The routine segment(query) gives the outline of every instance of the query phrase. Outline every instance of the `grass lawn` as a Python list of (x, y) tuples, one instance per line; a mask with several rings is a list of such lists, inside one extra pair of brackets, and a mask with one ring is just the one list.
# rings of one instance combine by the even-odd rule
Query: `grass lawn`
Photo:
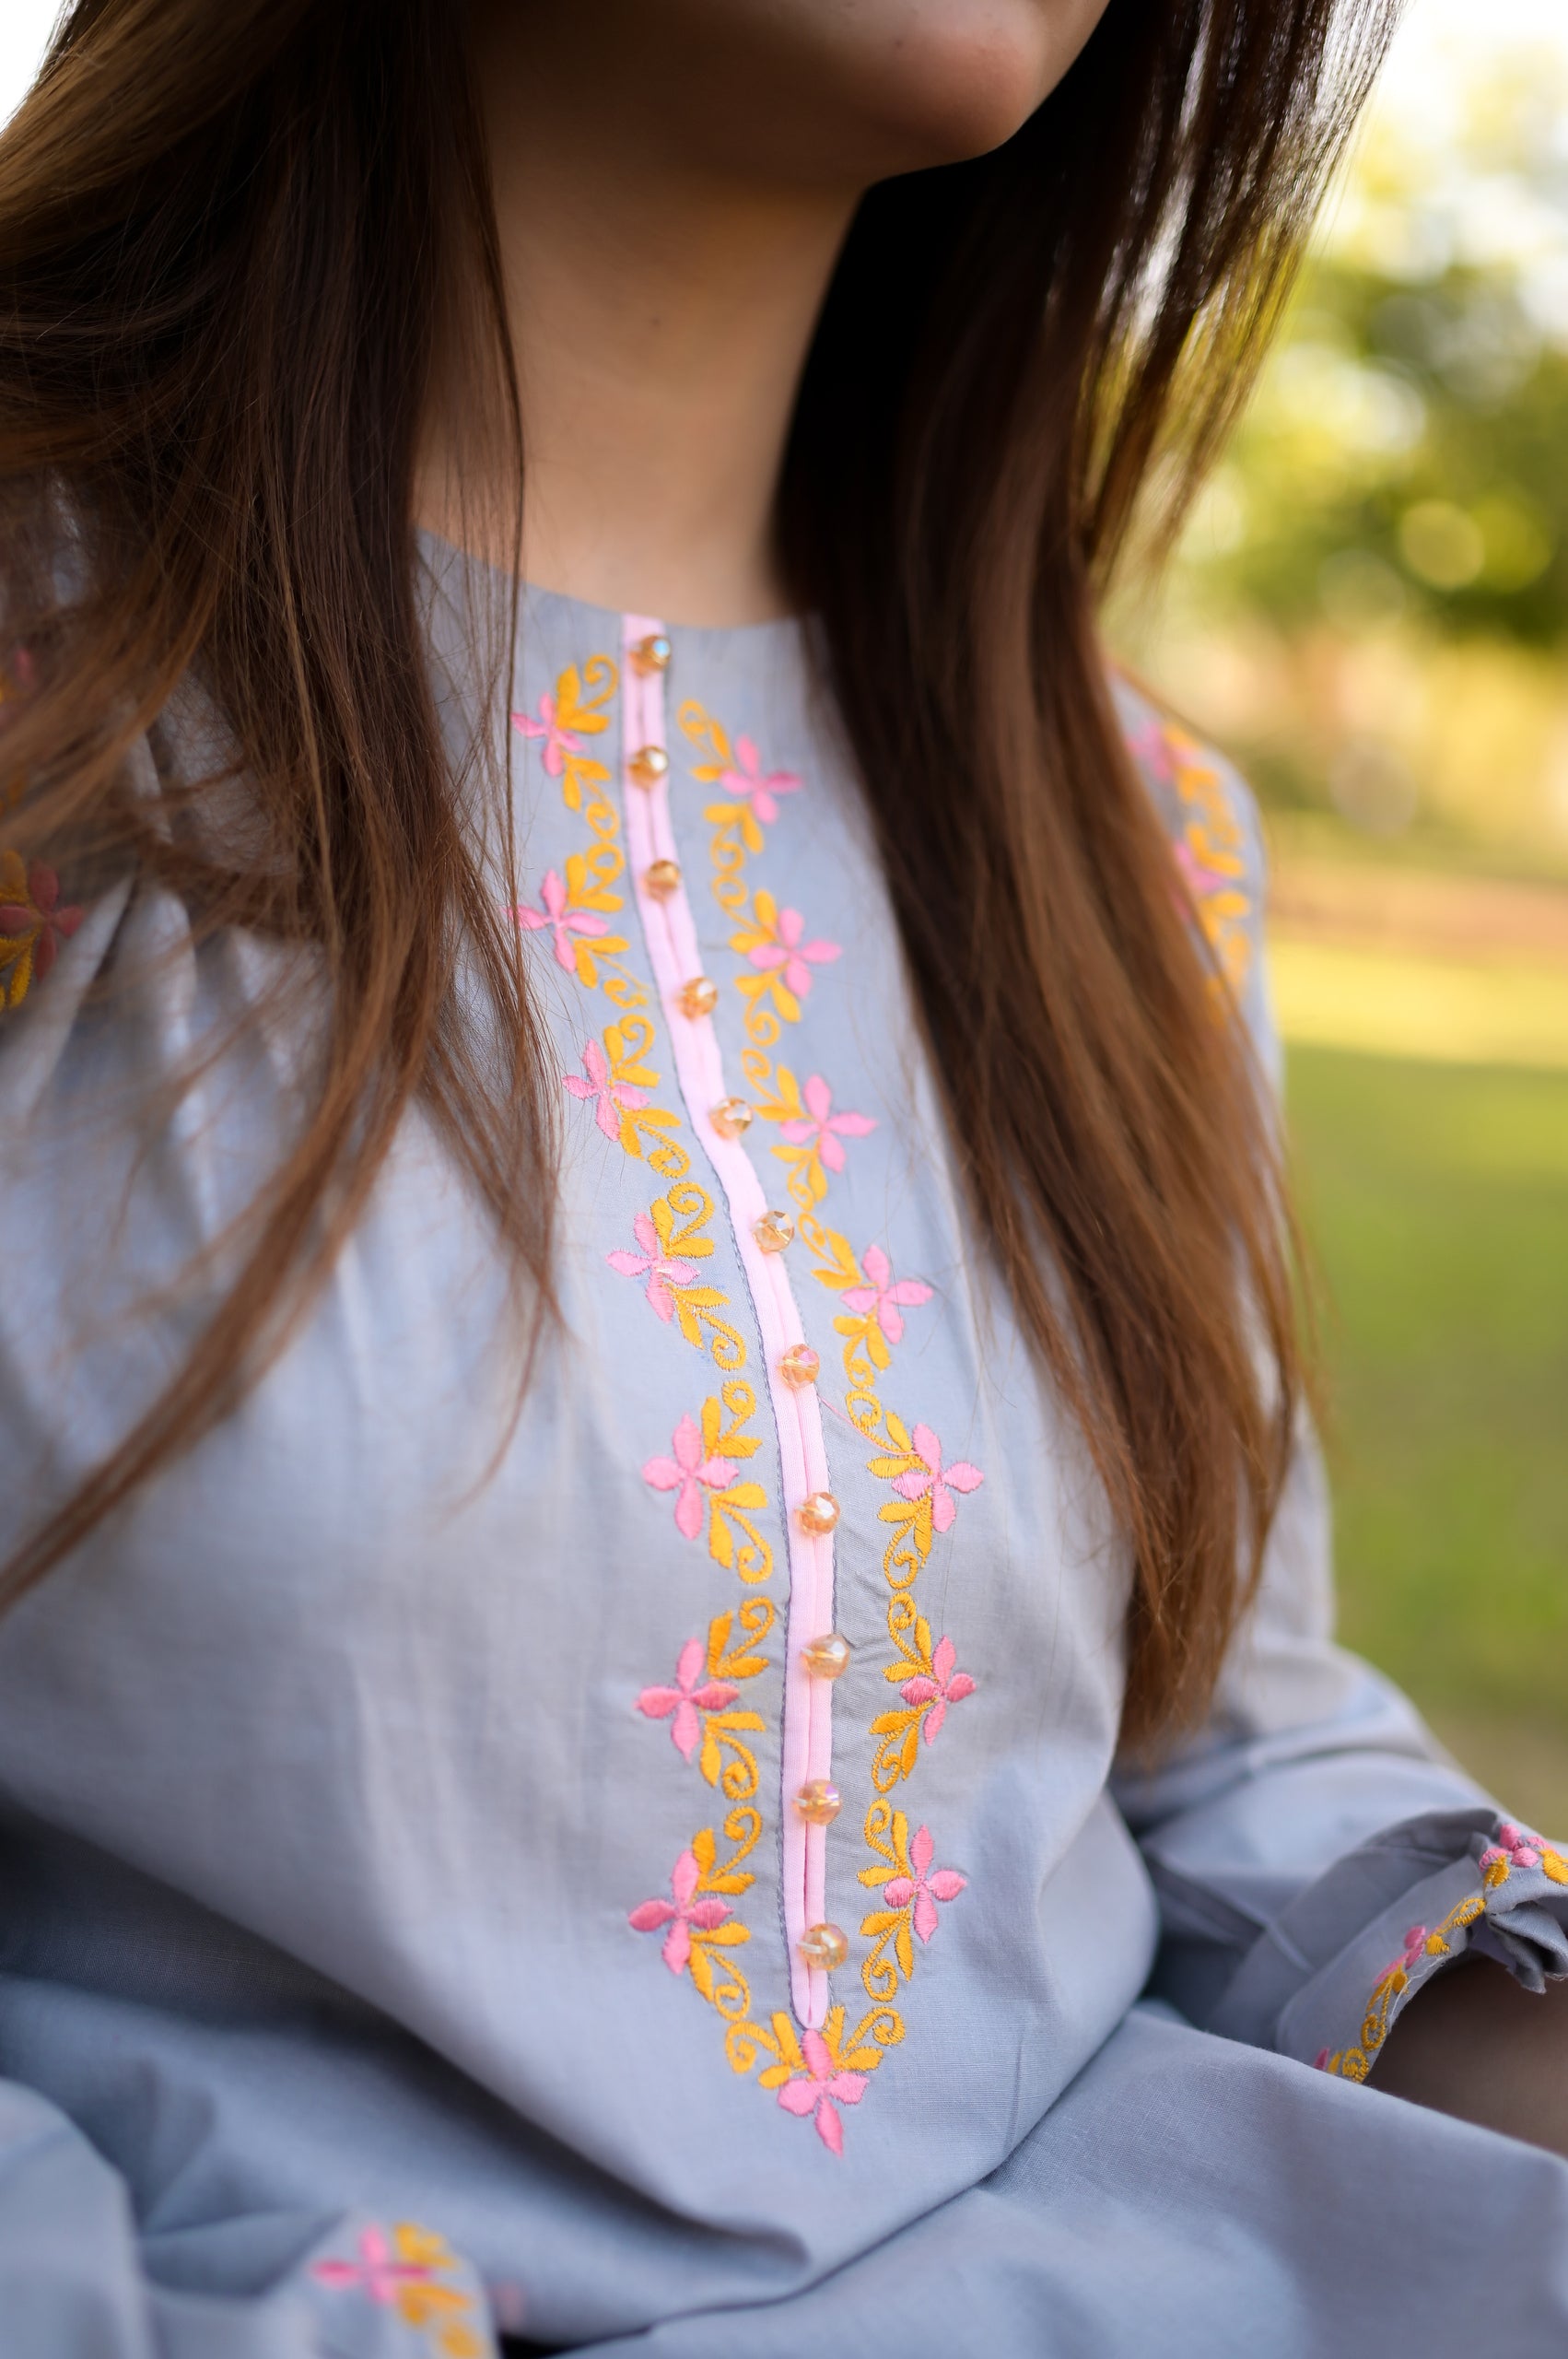
[(1568, 1072), (1457, 1066), (1294, 1044), (1289, 1057), (1289, 1102), (1305, 1214), (1328, 1291), (1324, 1342), (1332, 1382), (1329, 1446), (1337, 1495), (1342, 1637), (1405, 1684), (1446, 1743), (1520, 1813), (1568, 1836)]

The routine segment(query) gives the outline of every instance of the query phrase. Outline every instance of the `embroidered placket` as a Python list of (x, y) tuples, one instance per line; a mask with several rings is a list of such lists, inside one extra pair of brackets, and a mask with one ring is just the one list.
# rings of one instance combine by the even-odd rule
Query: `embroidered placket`
[(648, 747), (666, 748), (664, 675), (640, 670), (631, 652), (643, 640), (665, 634), (656, 617), (623, 616), (623, 785), (626, 839), (637, 903), (654, 978), (664, 1009), (685, 1108), (724, 1194), (762, 1340), (781, 1461), (790, 1579), (782, 1735), (782, 1872), (792, 2009), (804, 2026), (821, 2028), (828, 2005), (828, 1976), (802, 1958), (798, 1946), (804, 1931), (825, 1917), (825, 1826), (806, 1824), (793, 1807), (793, 1797), (809, 1779), (831, 1778), (833, 1684), (811, 1678), (802, 1660), (806, 1644), (833, 1627), (834, 1548), (832, 1534), (812, 1535), (801, 1527), (798, 1510), (808, 1495), (831, 1488), (816, 1387), (791, 1388), (779, 1373), (780, 1357), (806, 1336), (781, 1253), (765, 1253), (753, 1229), (768, 1207), (765, 1190), (745, 1147), (715, 1130), (709, 1112), (729, 1096), (716, 1028), (710, 1016), (685, 1015), (681, 1003), (682, 987), (702, 972), (701, 954), (684, 880), (661, 897), (648, 891), (644, 879), (655, 862), (680, 864), (670, 813), (667, 771), (645, 783), (632, 774), (632, 757)]

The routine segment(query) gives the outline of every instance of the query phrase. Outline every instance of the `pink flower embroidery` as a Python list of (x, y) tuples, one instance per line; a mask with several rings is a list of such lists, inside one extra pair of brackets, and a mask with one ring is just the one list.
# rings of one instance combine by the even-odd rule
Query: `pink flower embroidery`
[(609, 931), (606, 919), (594, 911), (567, 909), (568, 891), (556, 871), (550, 869), (542, 882), (540, 910), (520, 903), (509, 912), (521, 929), (530, 931), (553, 930), (556, 961), (569, 972), (576, 971), (576, 957), (571, 936), (602, 937)]
[(394, 2258), (392, 2245), (382, 2229), (369, 2225), (360, 2234), (357, 2261), (326, 2259), (313, 2264), (310, 2273), (318, 2282), (337, 2289), (359, 2289), (373, 2302), (386, 2306), (394, 2305), (408, 2286), (430, 2283), (435, 2278), (434, 2269), (423, 2263)]
[(813, 2118), (819, 2137), (836, 2156), (843, 2154), (843, 2129), (836, 2107), (860, 2103), (868, 2076), (837, 2067), (820, 2031), (806, 2030), (802, 2044), (808, 2071), (785, 2082), (778, 2090), (778, 2105), (797, 2118)]
[(527, 740), (544, 740), (543, 764), (546, 774), (558, 779), (563, 773), (567, 753), (580, 753), (583, 749), (581, 738), (558, 725), (556, 701), (548, 692), (540, 697), (537, 720), (526, 712), (512, 712), (512, 723)]
[(955, 1705), (975, 1692), (976, 1683), (969, 1673), (955, 1669), (956, 1649), (951, 1638), (944, 1636), (938, 1643), (931, 1657), (933, 1675), (921, 1672), (904, 1684), (899, 1691), (905, 1702), (913, 1706), (930, 1705), (923, 1722), (924, 1742), (931, 1743), (943, 1723), (950, 1705)]
[(727, 1683), (710, 1680), (697, 1684), (706, 1665), (706, 1651), (702, 1640), (693, 1637), (683, 1646), (676, 1665), (674, 1687), (645, 1687), (637, 1699), (637, 1708), (651, 1719), (672, 1719), (672, 1741), (688, 1763), (701, 1734), (700, 1714), (721, 1711), (737, 1698), (739, 1688)]
[(678, 1858), (671, 1876), (672, 1901), (660, 1898), (647, 1900), (631, 1912), (627, 1921), (638, 1933), (669, 1927), (661, 1950), (663, 1962), (677, 1976), (685, 1969), (691, 1955), (691, 1931), (708, 1931), (719, 1926), (731, 1913), (727, 1903), (716, 1896), (694, 1898), (701, 1871), (692, 1850), (686, 1849)]
[(720, 1491), (727, 1488), (736, 1473), (733, 1462), (718, 1456), (705, 1457), (702, 1435), (694, 1418), (685, 1414), (673, 1435), (671, 1458), (653, 1458), (642, 1467), (643, 1479), (658, 1491), (677, 1491), (674, 1522), (684, 1536), (691, 1540), (699, 1536), (703, 1520), (702, 1489)]
[(1500, 1827), (1497, 1843), (1482, 1851), (1480, 1863), (1484, 1869), (1504, 1860), (1510, 1868), (1533, 1869), (1541, 1865), (1542, 1847), (1539, 1839), (1511, 1823), (1505, 1823)]
[(843, 1298), (846, 1307), (858, 1314), (872, 1316), (889, 1343), (896, 1344), (903, 1339), (904, 1326), (900, 1307), (918, 1307), (931, 1298), (932, 1287), (918, 1279), (893, 1282), (890, 1262), (882, 1248), (872, 1244), (862, 1256), (862, 1267), (872, 1284), (844, 1290)]
[(603, 1050), (597, 1041), (590, 1041), (584, 1048), (582, 1061), (588, 1079), (573, 1074), (563, 1075), (564, 1087), (579, 1101), (595, 1101), (595, 1121), (605, 1136), (614, 1140), (620, 1137), (620, 1109), (638, 1109), (649, 1104), (646, 1091), (613, 1081)]
[(720, 775), (720, 784), (735, 800), (748, 804), (756, 820), (763, 825), (772, 825), (778, 816), (777, 797), (799, 791), (802, 781), (797, 774), (786, 771), (762, 772), (759, 753), (755, 742), (743, 734), (735, 741), (736, 766), (728, 767)]
[(821, 1074), (813, 1074), (804, 1083), (802, 1097), (810, 1119), (787, 1121), (781, 1126), (783, 1137), (792, 1144), (811, 1147), (817, 1152), (824, 1166), (836, 1174), (843, 1171), (846, 1159), (842, 1138), (867, 1136), (876, 1126), (874, 1121), (856, 1112), (832, 1112), (832, 1092)]
[(675, 1308), (670, 1287), (690, 1285), (698, 1274), (693, 1263), (663, 1254), (651, 1217), (642, 1213), (634, 1217), (633, 1227), (640, 1252), (617, 1248), (606, 1255), (607, 1262), (619, 1273), (632, 1277), (647, 1276), (646, 1297), (661, 1320), (668, 1324)]
[(970, 1494), (985, 1481), (982, 1473), (967, 1461), (956, 1461), (943, 1468), (940, 1440), (929, 1426), (916, 1425), (912, 1436), (915, 1451), (923, 1462), (922, 1471), (911, 1470), (895, 1477), (893, 1487), (907, 1500), (914, 1501), (929, 1494), (931, 1501), (931, 1520), (936, 1532), (945, 1532), (954, 1522), (957, 1510), (953, 1493)]
[(1175, 776), (1171, 745), (1165, 732), (1154, 719), (1146, 719), (1129, 740), (1129, 748), (1135, 758), (1142, 762), (1157, 779), (1166, 782), (1172, 781)]
[(1200, 902), (1219, 890), (1234, 886), (1235, 878), (1201, 861), (1192, 846), (1185, 838), (1174, 839), (1171, 847), (1173, 857), (1193, 902)]
[(953, 1870), (931, 1870), (935, 1844), (928, 1827), (921, 1825), (909, 1843), (909, 1856), (913, 1875), (894, 1877), (883, 1887), (883, 1898), (891, 1907), (899, 1908), (911, 1906), (913, 1928), (923, 1944), (929, 1942), (939, 1924), (938, 1904), (953, 1901), (966, 1885), (966, 1877)]
[(1395, 1975), (1402, 1972), (1408, 1976), (1415, 1967), (1422, 1956), (1428, 1936), (1428, 1929), (1423, 1925), (1415, 1925), (1407, 1930), (1401, 1954), (1384, 1968), (1374, 1988), (1378, 1988)]
[(34, 862), (26, 871), (24, 884), (21, 860), (17, 854), (6, 854), (0, 889), (6, 886), (25, 891), (28, 900), (0, 901), (0, 937), (17, 940), (30, 937), (30, 980), (41, 980), (48, 975), (56, 957), (60, 942), (76, 934), (85, 914), (79, 907), (59, 907), (59, 880), (55, 871), (43, 862)]
[(810, 966), (835, 961), (841, 954), (841, 945), (823, 939), (802, 941), (805, 922), (800, 910), (783, 907), (778, 913), (778, 941), (759, 943), (747, 953), (751, 964), (759, 971), (773, 972), (781, 969), (784, 985), (800, 1000), (809, 995), (812, 980)]

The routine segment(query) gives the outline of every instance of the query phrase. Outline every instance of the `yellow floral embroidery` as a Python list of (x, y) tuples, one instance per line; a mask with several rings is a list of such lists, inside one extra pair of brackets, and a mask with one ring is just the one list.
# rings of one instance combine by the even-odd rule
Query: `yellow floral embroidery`
[[(716, 1365), (727, 1372), (743, 1368), (747, 1356), (745, 1343), (737, 1329), (719, 1314), (729, 1306), (729, 1297), (718, 1287), (680, 1284), (671, 1279), (668, 1285), (676, 1325), (686, 1341), (699, 1350), (709, 1350)], [(650, 1205), (649, 1212), (661, 1255), (673, 1261), (690, 1262), (710, 1257), (714, 1250), (711, 1238), (702, 1233), (714, 1215), (712, 1199), (697, 1182), (683, 1182)]]
[[(744, 1976), (724, 1953), (750, 1942), (750, 1929), (731, 1917), (708, 1930), (693, 1930), (689, 1973), (699, 1995), (724, 2015), (743, 2012), (750, 2002), (749, 1986)], [(702, 1829), (693, 1838), (691, 1848), (701, 1872), (696, 1889), (699, 1895), (743, 1895), (755, 1881), (755, 1876), (738, 1864), (755, 1848), (764, 1825), (759, 1812), (743, 1807), (731, 1813), (724, 1823), (725, 1838), (735, 1847), (723, 1865), (717, 1864), (717, 1842), (713, 1829)]]
[[(1366, 2080), (1376, 2053), (1386, 2038), (1392, 2007), (1410, 1986), (1410, 1975), (1403, 1963), (1397, 1963), (1385, 1971), (1375, 1985), (1361, 2029), (1361, 2045), (1320, 2059), (1320, 2068), (1332, 2074), (1358, 2081)], [(1485, 1912), (1485, 1896), (1474, 1894), (1450, 1910), (1440, 1925), (1424, 1938), (1425, 1953), (1434, 1956), (1445, 1954), (1451, 1946), (1448, 1935), (1471, 1924)], [(1488, 1872), (1483, 1881), (1489, 1887), (1501, 1879)]]
[[(735, 915), (743, 908), (746, 897), (743, 873), (747, 854), (758, 855), (764, 848), (763, 834), (748, 803), (720, 800), (705, 807), (703, 816), (712, 829), (711, 856), (715, 871), (712, 890), (721, 908)], [(692, 766), (691, 776), (700, 783), (716, 784), (731, 768), (734, 756), (728, 732), (696, 700), (688, 700), (678, 709), (678, 723), (688, 741), (707, 757)]]
[(1251, 959), (1251, 898), (1244, 888), (1246, 873), (1245, 832), (1220, 775), (1197, 742), (1177, 725), (1166, 724), (1161, 732), (1173, 781), (1184, 807), (1183, 829), (1176, 847), (1177, 862), (1191, 896), (1203, 933), (1232, 992), (1241, 991)]
[[(775, 2013), (767, 2030), (754, 2023), (737, 2023), (726, 2036), (731, 2068), (742, 2073), (754, 2070), (761, 2052), (776, 2060), (759, 2073), (759, 2085), (771, 2090), (806, 2069), (796, 2026), (790, 2015)], [(837, 2067), (868, 2073), (879, 2068), (882, 2051), (901, 2042), (906, 2033), (901, 2018), (891, 2009), (878, 2009), (867, 2014), (846, 2037), (844, 2027), (846, 2008), (841, 2004), (832, 2007), (823, 2027), (823, 2038)]]
[(771, 1152), (790, 1174), (786, 1183), (788, 1193), (802, 1212), (811, 1213), (827, 1196), (829, 1180), (824, 1159), (822, 1132), (813, 1130), (812, 1115), (794, 1071), (783, 1064), (774, 1066), (762, 1050), (749, 1047), (742, 1051), (742, 1065), (755, 1113), (763, 1120), (776, 1123), (796, 1125), (814, 1133), (802, 1143), (789, 1142), (772, 1146)]
[(643, 1134), (648, 1136), (648, 1162), (661, 1177), (683, 1179), (691, 1166), (688, 1153), (670, 1133), (680, 1127), (680, 1118), (671, 1110), (637, 1102), (643, 1093), (660, 1086), (660, 1074), (644, 1062), (654, 1037), (653, 1026), (646, 1016), (634, 1014), (604, 1028), (603, 1046), (613, 1089), (635, 1093), (630, 1103), (617, 1097), (621, 1147), (630, 1156), (640, 1159), (644, 1154)]
[[(802, 1014), (801, 1003), (788, 986), (781, 969), (738, 975), (736, 987), (745, 1005), (744, 1027), (748, 1039), (764, 1047), (771, 1046), (779, 1038), (780, 1021), (799, 1023)], [(752, 914), (731, 937), (730, 948), (743, 957), (758, 947), (779, 945), (778, 910), (773, 896), (760, 887), (752, 897)]]
[[(773, 1555), (770, 1543), (759, 1532), (752, 1518), (766, 1507), (766, 1493), (757, 1482), (741, 1481), (712, 1494), (709, 1502), (709, 1555), (749, 1585), (766, 1580), (772, 1571)], [(731, 1461), (750, 1460), (761, 1447), (760, 1438), (743, 1430), (755, 1411), (755, 1393), (748, 1382), (737, 1380), (722, 1386), (721, 1401), (710, 1397), (703, 1402), (700, 1424), (706, 1455)]]
[(1361, 2029), (1361, 2045), (1317, 2058), (1318, 2068), (1339, 2076), (1364, 2082), (1387, 2031), (1391, 2009), (1410, 1986), (1410, 1965), (1421, 1954), (1435, 1957), (1448, 1953), (1450, 1934), (1473, 1923), (1485, 1910), (1486, 1895), (1505, 1883), (1515, 1866), (1539, 1867), (1551, 1882), (1568, 1885), (1568, 1861), (1552, 1847), (1505, 1824), (1497, 1841), (1483, 1852), (1480, 1862), (1482, 1891), (1457, 1904), (1433, 1931), (1412, 1927), (1404, 1955), (1385, 1970), (1374, 1987)]
[[(871, 1997), (895, 1996), (900, 1981), (912, 1979), (915, 1963), (911, 1905), (873, 1911), (863, 1919), (860, 1931), (874, 1942), (861, 1967), (862, 1983)], [(865, 1822), (864, 1839), (879, 1859), (859, 1873), (861, 1884), (881, 1888), (897, 1879), (911, 1880), (907, 1815), (881, 1803), (872, 1807)]]
[[(623, 856), (609, 846), (602, 846), (596, 869), (591, 871), (591, 856), (577, 852), (568, 856), (564, 864), (567, 911), (607, 915), (620, 911), (624, 897), (611, 889), (606, 879), (607, 863), (603, 855), (608, 851), (616, 865), (608, 873), (617, 876), (624, 867)], [(627, 939), (610, 933), (597, 935), (574, 937), (573, 945), (578, 980), (590, 989), (598, 984), (601, 963), (625, 955), (630, 947)]]
[[(747, 1802), (756, 1791), (759, 1772), (755, 1755), (741, 1740), (743, 1733), (763, 1733), (767, 1723), (755, 1712), (727, 1708), (701, 1714), (701, 1735), (696, 1755), (699, 1772), (710, 1786), (719, 1786), (731, 1802)], [(708, 1632), (706, 1667), (709, 1681), (729, 1684), (756, 1677), (768, 1668), (767, 1659), (755, 1650), (772, 1627), (776, 1611), (769, 1600), (759, 1598), (743, 1602), (738, 1614), (743, 1636), (732, 1646), (731, 1641), (736, 1615), (727, 1612), (714, 1618)]]
[[(913, 1774), (921, 1730), (936, 1698), (932, 1696), (899, 1705), (873, 1718), (870, 1732), (880, 1740), (872, 1765), (872, 1782), (881, 1795)], [(883, 1668), (883, 1678), (897, 1687), (918, 1678), (940, 1684), (930, 1626), (906, 1592), (891, 1599), (886, 1618), (889, 1636), (897, 1652), (895, 1660)]]
[[(891, 1365), (892, 1349), (872, 1314), (846, 1314), (834, 1319), (835, 1331), (844, 1338), (843, 1363), (848, 1384), (845, 1409), (859, 1430), (869, 1438), (879, 1432), (883, 1414), (876, 1391), (878, 1375)], [(864, 1273), (847, 1238), (824, 1225), (809, 1211), (799, 1220), (800, 1234), (817, 1264), (813, 1273), (828, 1289), (840, 1293), (865, 1283)]]
[(485, 2346), (472, 2324), (474, 2299), (462, 2288), (440, 2283), (441, 2274), (462, 2267), (442, 2236), (407, 2221), (388, 2233), (377, 2224), (362, 2230), (354, 2259), (331, 2259), (313, 2264), (310, 2273), (318, 2282), (338, 2292), (360, 2292), (374, 2303), (391, 2306), (406, 2324), (425, 2332), (439, 2359), (480, 2359)]
[(602, 761), (565, 741), (575, 735), (600, 736), (610, 725), (606, 709), (618, 686), (618, 666), (605, 654), (589, 657), (580, 673), (576, 665), (569, 665), (558, 675), (555, 701), (554, 724), (562, 753), (562, 795), (567, 807), (576, 812), (588, 801), (590, 823), (593, 823), (591, 805), (610, 779), (610, 770)]
[(14, 849), (0, 852), (0, 1010), (20, 1006), (35, 980), (41, 981), (50, 972), (61, 943), (74, 935), (82, 920), (82, 909), (60, 906), (58, 876), (47, 863), (35, 860), (29, 866)]
[(586, 852), (570, 853), (564, 863), (564, 918), (579, 981), (589, 989), (602, 984), (614, 1004), (631, 1010), (648, 1004), (647, 988), (618, 967), (629, 948), (628, 940), (613, 933), (584, 935), (569, 925), (570, 916), (580, 912), (601, 920), (619, 913), (625, 898), (616, 888), (625, 873), (618, 814), (605, 791), (610, 782), (610, 769), (580, 745), (581, 737), (601, 735), (610, 725), (606, 709), (618, 686), (618, 667), (608, 655), (592, 655), (581, 668), (569, 664), (557, 677), (554, 696), (541, 700), (540, 717), (519, 713), (513, 721), (527, 737), (544, 740), (546, 774), (560, 777), (563, 801), (571, 811), (580, 811), (596, 840)]

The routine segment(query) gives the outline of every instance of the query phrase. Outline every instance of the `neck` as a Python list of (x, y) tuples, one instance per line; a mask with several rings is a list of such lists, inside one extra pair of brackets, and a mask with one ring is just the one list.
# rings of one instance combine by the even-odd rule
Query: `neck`
[[(526, 463), (523, 562), (530, 581), (597, 604), (688, 623), (731, 625), (771, 618), (789, 610), (773, 543), (775, 493), (795, 391), (819, 307), (855, 203), (854, 190), (755, 186), (732, 174), (697, 169), (658, 150), (634, 120), (604, 122), (597, 101), (591, 127), (556, 88), (556, 76), (511, 28), (538, 21), (532, 10), (495, 11), (501, 30), (483, 36), (475, 68), (489, 144), (506, 296), (521, 392)], [(423, 522), (473, 544), (473, 516), (503, 512), (483, 485), (465, 487), (461, 524), (451, 487), (462, 479), (438, 419), (420, 502)]]

